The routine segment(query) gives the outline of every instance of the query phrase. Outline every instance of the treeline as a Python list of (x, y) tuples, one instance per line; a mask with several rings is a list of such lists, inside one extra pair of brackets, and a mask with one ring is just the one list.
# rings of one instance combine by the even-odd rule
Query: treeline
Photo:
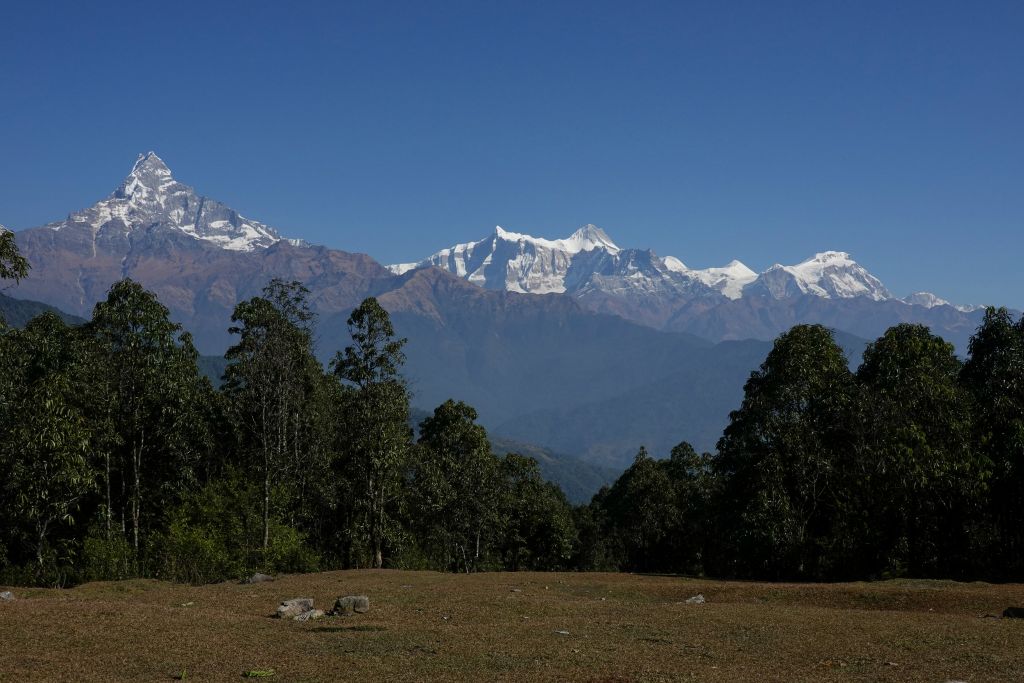
[(572, 509), (558, 488), (541, 479), (536, 461), (516, 455), (495, 456), (471, 406), (448, 400), (420, 423), (416, 440), (409, 423), (409, 393), (401, 377), (403, 339), (396, 338), (387, 313), (370, 297), (348, 319), (352, 340), (325, 369), (313, 354), (314, 318), (301, 283), (275, 280), (258, 296), (236, 306), (223, 386), (216, 388), (199, 372), (194, 345), (154, 295), (128, 279), (114, 284), (85, 326), (68, 326), (52, 313), (41, 314), (21, 330), (2, 328), (0, 341), (0, 582), (64, 585), (78, 581), (142, 576), (201, 582), (243, 577), (257, 570), (275, 572), (382, 566), (467, 571), (490, 569), (549, 569), (569, 567), (576, 540)]
[[(397, 339), (386, 311), (370, 297), (348, 319), (350, 338), (326, 368), (313, 355), (315, 319), (301, 283), (273, 280), (260, 296), (237, 304), (232, 320), (234, 340), (220, 388), (201, 375), (193, 343), (154, 295), (128, 279), (115, 284), (84, 326), (69, 326), (49, 312), (20, 329), (0, 328), (0, 583), (57, 584), (141, 576), (200, 582), (242, 577), (255, 571), (280, 572), (356, 567), (430, 568), (451, 571), (554, 569), (666, 572), (742, 578), (814, 580), (914, 577), (1024, 579), (1024, 326), (1004, 309), (989, 309), (971, 341), (967, 361), (922, 325), (897, 325), (868, 347), (856, 372), (825, 327), (801, 324), (778, 338), (764, 363), (745, 384), (745, 395), (712, 456), (682, 443), (658, 461), (641, 448), (632, 466), (587, 505), (572, 508), (558, 487), (542, 480), (535, 460), (514, 454), (495, 455), (472, 407), (448, 400), (412, 430), (408, 390), (401, 376), (405, 339)], [(0, 233), (0, 279), (25, 277), (27, 270), (8, 233)]]
[(967, 360), (962, 363), (950, 345), (921, 325), (898, 324), (868, 346), (855, 373), (829, 331), (820, 325), (800, 325), (779, 337), (763, 365), (747, 381), (742, 406), (733, 414), (714, 455), (698, 455), (685, 443), (675, 448), (667, 460), (655, 461), (643, 451), (614, 485), (600, 492), (580, 515), (581, 566), (644, 571), (702, 573), (719, 577), (802, 580), (875, 579), (901, 576), (1004, 580), (1024, 580), (1024, 320), (1015, 321), (1005, 309), (989, 309), (972, 339)]

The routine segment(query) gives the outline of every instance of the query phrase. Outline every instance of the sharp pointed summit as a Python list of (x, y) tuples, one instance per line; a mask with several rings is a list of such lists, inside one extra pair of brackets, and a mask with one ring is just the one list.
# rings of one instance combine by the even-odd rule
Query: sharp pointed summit
[(132, 169), (132, 174), (141, 173), (152, 173), (166, 176), (170, 176), (171, 172), (164, 161), (153, 151), (150, 151), (139, 155)]
[(247, 251), (268, 247), (282, 239), (274, 228), (242, 216), (232, 209), (212, 199), (198, 194), (193, 188), (175, 180), (168, 165), (154, 152), (150, 151), (139, 155), (127, 176), (113, 193), (91, 207), (70, 214), (67, 219), (44, 226), (54, 230), (88, 230), (93, 252), (98, 244), (136, 240), (142, 234), (159, 234), (163, 231), (186, 235), (200, 241), (235, 251)]

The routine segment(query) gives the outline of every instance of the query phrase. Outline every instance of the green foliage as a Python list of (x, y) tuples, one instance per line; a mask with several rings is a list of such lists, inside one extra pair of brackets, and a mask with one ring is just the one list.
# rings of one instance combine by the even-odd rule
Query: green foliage
[(988, 308), (982, 323), (970, 343), (970, 356), (961, 373), (961, 381), (973, 399), (975, 410), (971, 437), (973, 447), (979, 456), (986, 459), (992, 471), (989, 488), (988, 518), (979, 533), (985, 537), (984, 555), (997, 559), (992, 563), (998, 570), (995, 575), (1003, 580), (1024, 576), (1024, 508), (1021, 493), (1024, 488), (1024, 317), (1015, 323), (1006, 309)]
[(854, 439), (848, 417), (854, 401), (854, 383), (844, 354), (827, 329), (819, 325), (798, 325), (778, 338), (763, 365), (748, 379), (742, 406), (730, 415), (731, 421), (718, 445), (719, 454), (714, 464), (715, 476), (722, 482), (716, 506), (721, 513), (721, 545), (717, 552), (724, 562), (716, 571), (741, 575), (798, 578), (819, 578), (826, 570), (826, 542), (837, 516), (836, 487), (837, 469), (847, 457)]
[(103, 419), (113, 426), (114, 437), (103, 462), (105, 529), (115, 530), (119, 518), (138, 559), (150, 532), (161, 525), (161, 512), (179, 499), (182, 494), (194, 486), (196, 469), (211, 447), (211, 435), (207, 417), (210, 413), (212, 386), (199, 374), (196, 364), (197, 356), (189, 335), (169, 319), (169, 312), (153, 294), (128, 278), (112, 285), (106, 300), (97, 304), (87, 329), (100, 345), (103, 368), (100, 378), (109, 397)]
[(12, 280), (16, 282), (27, 277), (30, 266), (28, 262), (19, 252), (12, 232), (0, 228), (0, 280)]
[(105, 532), (102, 521), (90, 528), (89, 534), (83, 540), (82, 560), (80, 567), (82, 579), (87, 581), (123, 580), (139, 574), (133, 547), (122, 534), (113, 534)]
[(537, 460), (510, 452), (501, 459), (498, 474), (499, 531), (498, 546), (504, 568), (511, 571), (526, 570), (556, 570), (568, 567), (573, 556), (577, 539), (577, 531), (571, 508), (562, 491), (556, 486), (542, 479)]
[(263, 548), (263, 523), (260, 504), (261, 490), (238, 472), (232, 471), (186, 497), (170, 514), (166, 534), (161, 543), (159, 575), (173, 580), (194, 583), (204, 583), (229, 579), (239, 579), (258, 571), (271, 573), (313, 571), (318, 565), (316, 557), (306, 545), (303, 535), (276, 515), (271, 516), (271, 545)]
[(497, 462), (492, 454), (485, 430), (475, 423), (477, 415), (474, 409), (462, 403), (448, 400), (420, 424), (419, 457), (414, 472), (413, 488), (417, 495), (416, 508), (418, 525), (422, 530), (419, 542), (427, 547), (433, 547), (440, 566), (469, 572), (480, 569), (498, 522), (495, 518)]
[(396, 545), (400, 534), (395, 520), (401, 477), (408, 455), (411, 432), (408, 426), (409, 398), (406, 386), (398, 371), (405, 359), (401, 350), (406, 340), (396, 338), (387, 312), (372, 297), (365, 300), (353, 312), (347, 321), (353, 343), (337, 354), (331, 364), (335, 376), (347, 385), (346, 405), (339, 433), (339, 450), (348, 470), (346, 490), (349, 494), (350, 516), (354, 527), (350, 548), (365, 550), (362, 564), (383, 567), (385, 545)]
[(966, 393), (958, 383), (961, 366), (951, 345), (933, 335), (924, 326), (903, 324), (892, 328), (868, 347), (856, 376), (866, 391), (866, 450), (872, 456), (861, 468), (865, 486), (860, 507), (866, 510), (873, 522), (864, 550), (875, 553), (874, 561), (883, 575), (947, 576), (965, 569), (971, 551), (969, 519), (985, 491), (988, 468), (970, 447), (971, 415)]
[(828, 329), (800, 324), (779, 338), (758, 371), (752, 373), (713, 457), (682, 442), (660, 461), (641, 448), (632, 465), (586, 505), (572, 509), (561, 489), (543, 480), (537, 460), (514, 452), (498, 457), (472, 406), (449, 399), (422, 420), (413, 444), (407, 387), (400, 373), (406, 340), (396, 338), (388, 314), (375, 299), (366, 299), (348, 318), (352, 341), (325, 371), (312, 353), (315, 319), (301, 283), (276, 280), (235, 310), (223, 386), (218, 390), (200, 373), (196, 349), (154, 295), (128, 279), (114, 285), (87, 325), (72, 328), (51, 312), (39, 315), (20, 330), (0, 330), (0, 583), (53, 584), (148, 575), (195, 583), (323, 567), (384, 566), (454, 571), (583, 569), (671, 572), (777, 579), (837, 579), (897, 576), (1020, 579), (1024, 574), (1024, 326), (1003, 309), (989, 309), (970, 346), (971, 357), (963, 364), (950, 346), (921, 326), (897, 325), (869, 346), (855, 375)]
[(313, 354), (312, 329), (315, 319), (307, 301), (308, 290), (299, 283), (272, 280), (263, 291), (263, 295), (238, 304), (231, 319), (235, 324), (230, 331), (239, 336), (239, 342), (228, 350), (223, 388), (231, 421), (237, 430), (245, 456), (236, 462), (248, 472), (250, 480), (261, 487), (262, 538), (260, 545), (269, 558), (275, 543), (272, 512), (282, 494), (296, 500), (288, 512), (293, 515), (304, 515), (306, 485), (310, 479), (325, 472), (330, 437), (325, 435), (321, 423), (325, 418), (324, 397), (327, 390), (323, 370)]
[(633, 463), (611, 487), (603, 489), (593, 500), (589, 514), (578, 516), (581, 537), (588, 539), (585, 543), (597, 542), (600, 548), (588, 550), (580, 559), (582, 567), (593, 569), (611, 568), (635, 571), (674, 571), (694, 574), (701, 572), (705, 543), (703, 532), (707, 513), (708, 457), (699, 455), (685, 441), (674, 448), (668, 460), (653, 460), (644, 448), (640, 449)]

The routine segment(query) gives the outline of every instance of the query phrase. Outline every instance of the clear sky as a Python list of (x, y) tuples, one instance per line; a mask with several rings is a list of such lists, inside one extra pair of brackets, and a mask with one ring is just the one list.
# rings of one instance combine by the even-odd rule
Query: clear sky
[(824, 249), (847, 250), (900, 296), (924, 288), (959, 303), (1024, 303), (1024, 2), (862, 1), (556, 2), (208, 2), (6, 2), (0, 31), (0, 223), (19, 230), (56, 219), (113, 191), (140, 151), (156, 150), (183, 182), (295, 237), (373, 256), (384, 263), (415, 260), (452, 243), (482, 238), (496, 226), (545, 237), (564, 236), (588, 221), (604, 228), (621, 246), (649, 247), (700, 268), (738, 258), (759, 271), (775, 262), (794, 263)]

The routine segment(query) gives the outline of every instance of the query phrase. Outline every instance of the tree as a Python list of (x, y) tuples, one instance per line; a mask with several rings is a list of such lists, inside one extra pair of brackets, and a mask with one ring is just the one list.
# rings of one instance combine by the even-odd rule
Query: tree
[(407, 340), (396, 337), (387, 313), (373, 297), (365, 299), (352, 313), (347, 322), (353, 344), (336, 354), (331, 364), (334, 375), (352, 389), (342, 433), (352, 477), (357, 482), (356, 499), (359, 534), (367, 543), (373, 567), (383, 567), (383, 551), (393, 520), (389, 508), (399, 490), (399, 475), (406, 457), (411, 434), (408, 424), (409, 408), (408, 391), (399, 373), (405, 359), (402, 349)]
[(563, 569), (572, 557), (577, 536), (571, 507), (559, 487), (542, 479), (537, 460), (510, 452), (500, 459), (498, 477), (501, 488), (498, 543), (502, 554), (504, 569), (514, 571), (525, 569), (537, 571)]
[(0, 228), (0, 280), (13, 279), (16, 283), (27, 276), (30, 266), (27, 260), (20, 254), (15, 241), (13, 232)]
[[(46, 313), (29, 322), (25, 330), (0, 333), (0, 467), (6, 474), (2, 485), (3, 499), (11, 504), (0, 511), (0, 526), (7, 527), (3, 536), (11, 541), (23, 539), (31, 549), (34, 567), (31, 572), (35, 581), (59, 582), (64, 558), (53, 554), (55, 537), (67, 546), (75, 541), (69, 532), (75, 525), (75, 514), (95, 485), (95, 474), (87, 457), (97, 446), (89, 410), (97, 401), (87, 382), (85, 340), (78, 330), (68, 327), (54, 313)], [(18, 548), (9, 546), (8, 552), (19, 558)]]
[(415, 471), (413, 485), (417, 493), (420, 536), (423, 541), (431, 539), (438, 548), (439, 565), (468, 572), (478, 570), (495, 535), (499, 497), (497, 473), (497, 460), (492, 453), (485, 429), (476, 424), (477, 413), (473, 408), (461, 402), (447, 400), (420, 424), (420, 458)]
[(934, 576), (964, 571), (971, 536), (969, 521), (984, 489), (987, 467), (973, 456), (969, 438), (971, 419), (967, 396), (957, 382), (962, 368), (952, 346), (921, 325), (901, 324), (887, 330), (883, 336), (868, 346), (856, 377), (867, 390), (866, 451), (860, 462), (867, 463), (862, 489), (874, 534), (865, 542), (864, 553), (877, 553), (874, 560), (883, 573)]
[(666, 473), (672, 489), (676, 512), (674, 528), (670, 530), (670, 542), (666, 551), (668, 565), (672, 571), (693, 574), (703, 573), (706, 550), (709, 542), (709, 521), (711, 517), (710, 500), (712, 494), (711, 459), (710, 453), (698, 454), (688, 442), (681, 442), (672, 449), (669, 459), (658, 464)]
[(105, 462), (105, 524), (109, 534), (116, 514), (120, 516), (121, 531), (127, 533), (137, 559), (146, 528), (155, 525), (163, 510), (193, 484), (194, 466), (210, 448), (205, 404), (212, 389), (197, 369), (197, 353), (188, 334), (169, 319), (169, 312), (154, 295), (132, 280), (126, 279), (112, 285), (106, 300), (97, 304), (88, 328), (101, 345), (111, 389), (110, 416), (118, 434), (113, 456)]
[(988, 510), (991, 517), (992, 536), (985, 556), (991, 558), (989, 573), (997, 578), (1020, 577), (1024, 569), (1024, 507), (1020, 494), (1024, 486), (1024, 316), (1015, 323), (1006, 308), (989, 308), (969, 345), (970, 356), (961, 373), (962, 383), (972, 396), (975, 405), (972, 440), (977, 453), (988, 461), (992, 469)]
[(17, 514), (31, 526), (39, 575), (42, 579), (50, 533), (57, 524), (74, 524), (73, 515), (83, 497), (91, 491), (95, 483), (87, 458), (90, 442), (89, 433), (82, 415), (69, 404), (67, 378), (55, 375), (44, 379), (28, 389), (15, 413), (13, 428), (4, 443), (3, 460), (7, 466), (10, 498)]
[(778, 338), (764, 363), (746, 382), (742, 406), (733, 413), (718, 446), (714, 469), (721, 486), (716, 506), (720, 513), (721, 535), (729, 546), (721, 554), (730, 559), (719, 571), (749, 575), (816, 579), (825, 571), (824, 564), (837, 509), (836, 469), (849, 455), (849, 449), (854, 440), (848, 419), (853, 398), (853, 384), (846, 358), (827, 329), (819, 325), (798, 325)]
[[(14, 234), (0, 226), (0, 281), (13, 279), (15, 284), (26, 277), (30, 268), (28, 262), (20, 253), (14, 239)], [(4, 316), (0, 312), (0, 330), (5, 326)]]
[(256, 458), (242, 464), (250, 468), (262, 491), (262, 547), (265, 553), (271, 545), (272, 501), (275, 491), (296, 488), (295, 498), (301, 500), (307, 476), (319, 466), (326, 446), (320, 430), (312, 427), (322, 414), (321, 403), (315, 400), (323, 389), (323, 370), (313, 352), (313, 328), (315, 317), (307, 302), (308, 290), (298, 282), (274, 279), (263, 289), (263, 296), (239, 303), (234, 310), (230, 332), (239, 335), (238, 343), (228, 350), (224, 389), (229, 401), (231, 413), (240, 430), (243, 448), (256, 452)]
[(641, 447), (632, 464), (611, 487), (603, 503), (611, 526), (607, 532), (618, 540), (623, 552), (620, 568), (626, 570), (653, 571), (670, 569), (662, 563), (666, 560), (665, 546), (677, 524), (679, 511), (675, 504), (671, 483), (666, 473), (648, 454), (645, 448)]

